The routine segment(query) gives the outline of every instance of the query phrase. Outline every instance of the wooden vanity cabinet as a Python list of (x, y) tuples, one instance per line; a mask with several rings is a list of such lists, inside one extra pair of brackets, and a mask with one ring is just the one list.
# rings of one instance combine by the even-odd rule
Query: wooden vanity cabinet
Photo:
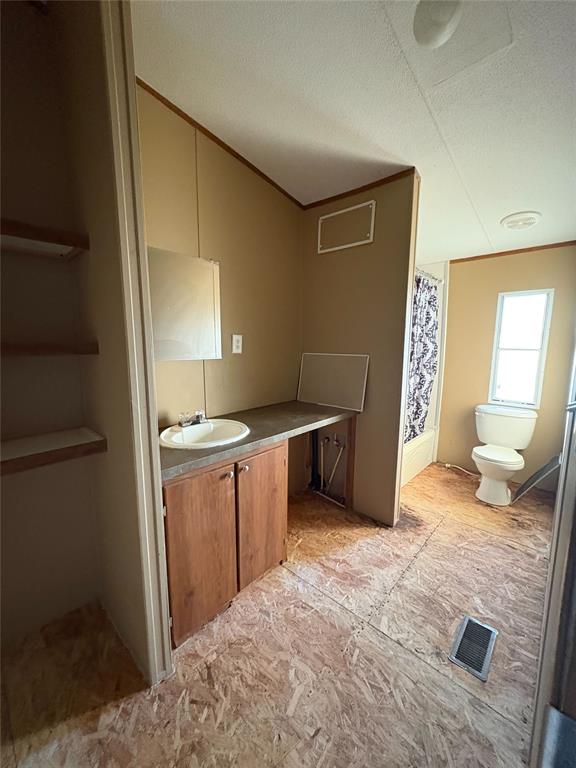
[(287, 444), (283, 443), (277, 447), (237, 463), (237, 511), (238, 533), (238, 573), (239, 589), (242, 589), (268, 570), (286, 559), (287, 537), (287, 501), (288, 497), (287, 476)]
[(225, 608), (237, 593), (235, 466), (231, 464), (214, 469), (209, 469), (192, 477), (164, 486), (164, 501), (166, 508), (165, 530), (167, 551), (168, 575), (173, 645), (177, 646), (195, 631)]
[(287, 442), (283, 441), (266, 450), (248, 454), (233, 464), (221, 464), (196, 471), (180, 479), (169, 481), (164, 485), (165, 522), (170, 608), (172, 620), (172, 640), (175, 647), (227, 607), (238, 591), (286, 558), (287, 536)]

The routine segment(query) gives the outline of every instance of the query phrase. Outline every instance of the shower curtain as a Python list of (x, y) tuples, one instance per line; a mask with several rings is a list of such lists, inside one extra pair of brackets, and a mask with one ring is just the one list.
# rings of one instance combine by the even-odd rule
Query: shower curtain
[(425, 423), (428, 412), (432, 390), (438, 367), (438, 344), (437, 340), (438, 324), (438, 286), (431, 280), (422, 275), (416, 274), (412, 313), (411, 344), (409, 362), (409, 375), (404, 442), (406, 443), (424, 432)]

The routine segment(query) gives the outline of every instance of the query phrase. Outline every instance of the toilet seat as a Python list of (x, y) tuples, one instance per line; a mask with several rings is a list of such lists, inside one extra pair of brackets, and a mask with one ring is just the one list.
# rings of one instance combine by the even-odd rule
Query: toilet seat
[(524, 458), (514, 449), (502, 446), (490, 445), (491, 444), (474, 447), (471, 457), (503, 466), (510, 469), (522, 469), (524, 466)]

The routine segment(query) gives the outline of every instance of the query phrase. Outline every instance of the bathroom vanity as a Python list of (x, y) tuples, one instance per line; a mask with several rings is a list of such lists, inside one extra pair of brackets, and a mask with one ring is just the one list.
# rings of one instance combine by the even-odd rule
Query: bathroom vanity
[(188, 451), (161, 448), (161, 454), (168, 574), (173, 646), (177, 646), (204, 624), (226, 608), (239, 591), (286, 558), (288, 494), (288, 439), (342, 421), (348, 420), (348, 499), (351, 504), (354, 452), (353, 447), (356, 414), (352, 411), (294, 401), (227, 415), (249, 426), (250, 434), (239, 442), (214, 448)]

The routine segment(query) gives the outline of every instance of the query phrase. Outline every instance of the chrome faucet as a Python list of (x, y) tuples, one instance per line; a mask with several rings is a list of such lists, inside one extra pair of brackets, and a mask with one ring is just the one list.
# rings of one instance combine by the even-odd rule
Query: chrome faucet
[(186, 427), (200, 424), (204, 423), (208, 421), (204, 410), (200, 409), (195, 411), (195, 415), (193, 416), (188, 412), (180, 413), (178, 421), (178, 425), (181, 427)]

